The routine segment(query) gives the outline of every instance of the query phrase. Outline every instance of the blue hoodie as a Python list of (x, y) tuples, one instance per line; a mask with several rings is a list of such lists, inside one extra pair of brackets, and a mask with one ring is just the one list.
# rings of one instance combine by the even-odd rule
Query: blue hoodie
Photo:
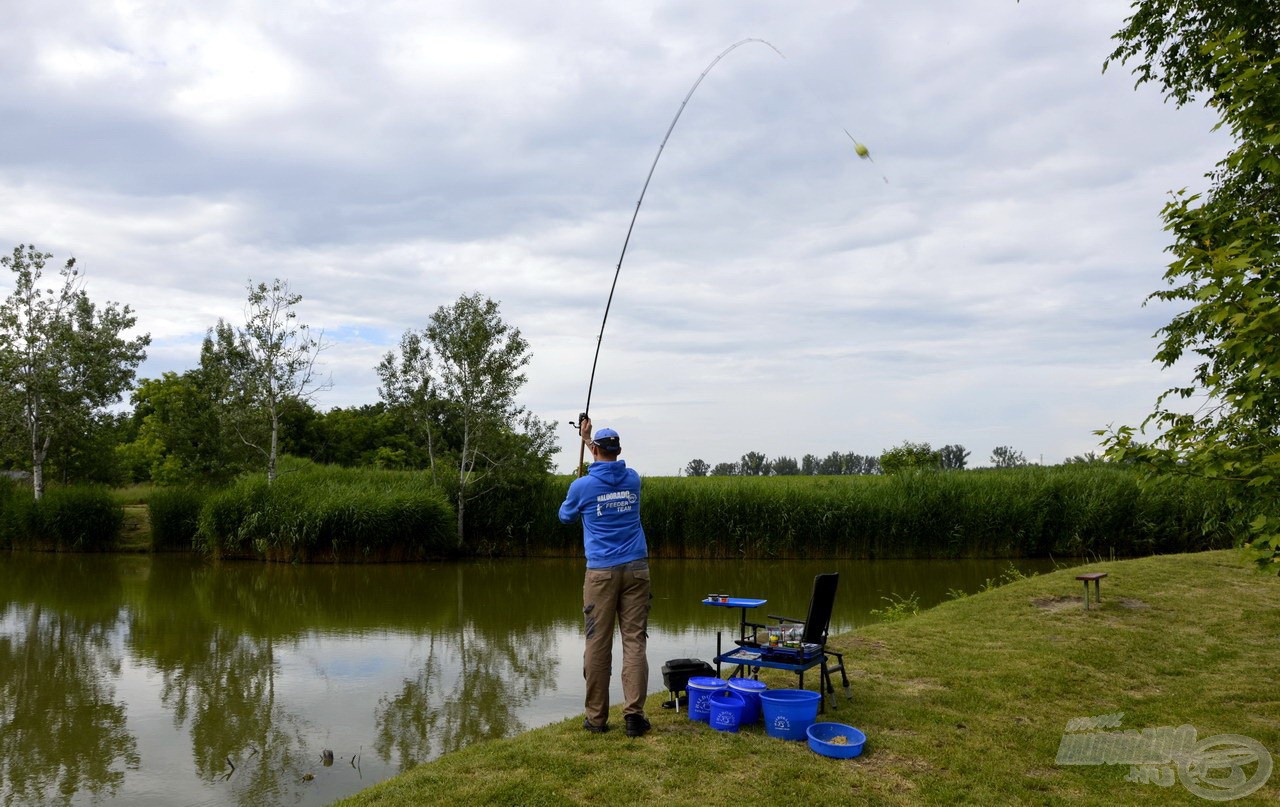
[(626, 467), (624, 460), (594, 462), (589, 466), (587, 475), (579, 478), (571, 484), (566, 498), (559, 511), (559, 518), (564, 523), (572, 523), (581, 518), (583, 523), (585, 553), (589, 569), (605, 568), (647, 558), (647, 544), (640, 520), (640, 478), (637, 472)]

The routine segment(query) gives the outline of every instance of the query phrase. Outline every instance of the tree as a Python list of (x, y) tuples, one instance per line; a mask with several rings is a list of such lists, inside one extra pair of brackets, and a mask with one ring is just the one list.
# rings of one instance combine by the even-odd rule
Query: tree
[(287, 280), (274, 279), (271, 285), (249, 283), (244, 327), (235, 329), (220, 320), (207, 336), (201, 360), (213, 380), (220, 372), (224, 377), (228, 420), (240, 441), (260, 454), (265, 461), (268, 485), (273, 483), (277, 475), (282, 417), (291, 403), (308, 402), (319, 392), (329, 388), (329, 382), (316, 380), (316, 360), (325, 346), (321, 337), (312, 339), (308, 325), (297, 324), (295, 307), (303, 298), (292, 291)]
[(687, 465), (685, 469), (686, 476), (693, 477), (704, 477), (708, 475), (710, 468), (709, 464), (701, 459), (693, 459)]
[(803, 475), (815, 475), (819, 473), (820, 460), (813, 454), (806, 454), (802, 457), (801, 464), (801, 471)]
[(991, 465), (996, 468), (1008, 468), (1021, 467), (1027, 465), (1027, 461), (1022, 453), (1008, 446), (998, 446), (993, 449), (990, 459)]
[(109, 302), (99, 311), (89, 298), (73, 257), (59, 270), (60, 281), (53, 287), (42, 287), (44, 264), (53, 255), (39, 252), (34, 246), (18, 245), (0, 264), (14, 274), (14, 290), (0, 307), (0, 375), (5, 381), (6, 418), (16, 418), (30, 451), (34, 497), (40, 500), (45, 488), (45, 463), (54, 442), (66, 445), (88, 431), (106, 407), (119, 401), (144, 356), (151, 337), (145, 333), (128, 340), (121, 335), (135, 326), (136, 318), (129, 307)]
[(1133, 62), (1138, 85), (1152, 81), (1179, 107), (1202, 97), (1233, 137), (1232, 150), (1207, 175), (1211, 188), (1203, 194), (1177, 192), (1161, 213), (1173, 240), (1164, 288), (1149, 298), (1175, 302), (1184, 310), (1156, 333), (1161, 340), (1155, 358), (1167, 370), (1185, 356), (1197, 356), (1190, 382), (1171, 387), (1158, 398), (1153, 411), (1138, 428), (1123, 426), (1100, 431), (1108, 459), (1136, 462), (1153, 474), (1190, 474), (1227, 481), (1241, 515), (1236, 526), (1241, 539), (1250, 538), (1260, 565), (1280, 564), (1280, 338), (1280, 175), (1280, 3), (1275, 0), (1140, 0), (1114, 39), (1119, 43), (1105, 64)]
[(905, 441), (900, 445), (882, 452), (879, 461), (880, 467), (885, 474), (892, 474), (906, 471), (927, 470), (938, 470), (941, 466), (941, 453), (933, 449), (928, 442), (916, 443), (909, 441)]
[(841, 473), (852, 475), (875, 475), (881, 472), (879, 458), (855, 453), (849, 453), (842, 456), (841, 461)]
[(744, 476), (760, 476), (767, 475), (769, 471), (769, 466), (767, 456), (761, 453), (753, 451), (743, 455), (738, 466), (740, 474)]
[(428, 470), (436, 477), (436, 448), (437, 433), (441, 427), (439, 420), (443, 413), (431, 344), (424, 333), (406, 331), (402, 336), (398, 352), (388, 352), (376, 369), (381, 381), (379, 393), (385, 403), (394, 411), (405, 413), (410, 430), (426, 448)]
[(840, 452), (833, 452), (818, 463), (817, 469), (817, 473), (821, 475), (839, 475), (844, 473), (844, 463), (843, 458)]
[(799, 464), (793, 457), (781, 456), (774, 459), (771, 465), (771, 470), (774, 475), (797, 475), (801, 472)]
[(967, 464), (967, 459), (970, 455), (969, 451), (965, 449), (962, 445), (956, 444), (952, 445), (945, 445), (940, 450), (940, 465), (943, 470), (963, 470)]
[(733, 463), (726, 463), (722, 462), (715, 465), (711, 471), (711, 476), (731, 476), (738, 475), (739, 470), (737, 465)]
[(219, 403), (225, 395), (220, 373), (202, 363), (200, 367), (179, 374), (167, 372), (157, 379), (141, 379), (132, 395), (134, 435), (132, 440), (119, 446), (118, 453), (136, 481), (147, 480), (169, 485), (205, 481), (222, 482), (247, 467), (249, 458), (247, 450), (226, 423), (228, 415)]
[(466, 503), (486, 492), (504, 466), (523, 472), (550, 471), (550, 460), (555, 451), (553, 425), (540, 420), (516, 403), (516, 395), (527, 379), (523, 372), (531, 357), (521, 332), (502, 321), (497, 303), (476, 292), (435, 310), (423, 332), (404, 334), (399, 355), (389, 351), (377, 369), (383, 382), (380, 391), (388, 405), (407, 408), (416, 417), (429, 438), (432, 473), (442, 472), (444, 448), (447, 444), (452, 489), (457, 519), (457, 547), (463, 547)]

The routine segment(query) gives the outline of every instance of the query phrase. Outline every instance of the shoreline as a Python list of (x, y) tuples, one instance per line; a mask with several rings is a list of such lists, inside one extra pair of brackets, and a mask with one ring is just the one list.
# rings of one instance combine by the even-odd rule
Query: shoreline
[[(837, 707), (819, 718), (854, 724), (868, 735), (865, 754), (845, 761), (819, 757), (803, 743), (770, 739), (759, 725), (726, 735), (659, 707), (666, 694), (653, 693), (647, 705), (654, 731), (637, 741), (625, 738), (616, 706), (607, 735), (586, 735), (579, 715), (502, 740), (487, 741), (443, 756), (336, 803), (341, 806), (435, 804), (684, 804), (776, 802), (902, 804), (1004, 803), (1030, 800), (1044, 804), (1167, 804), (1173, 790), (1197, 792), (1178, 779), (1176, 765), (1059, 760), (1058, 753), (1071, 728), (1102, 715), (1117, 723), (1112, 733), (1192, 726), (1202, 740), (1224, 734), (1245, 737), (1280, 757), (1280, 702), (1268, 671), (1280, 668), (1280, 651), (1271, 639), (1280, 633), (1280, 579), (1255, 572), (1236, 550), (1118, 560), (1039, 575), (947, 602), (902, 621), (880, 623), (831, 639), (845, 655), (854, 697), (850, 704), (837, 686)], [(1106, 570), (1101, 605), (1085, 611), (1075, 573)], [(1236, 804), (1272, 804), (1280, 793), (1280, 777), (1270, 777)], [(771, 687), (794, 686), (794, 676), (764, 676)]]

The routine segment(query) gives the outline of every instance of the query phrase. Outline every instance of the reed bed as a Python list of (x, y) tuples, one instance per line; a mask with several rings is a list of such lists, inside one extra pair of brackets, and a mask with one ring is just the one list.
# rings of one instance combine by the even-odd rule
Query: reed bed
[(446, 554), (451, 546), (454, 513), (441, 492), (432, 487), (422, 473), (317, 466), (305, 463), (293, 473), (283, 474), (269, 487), (263, 475), (247, 476), (206, 498), (200, 512), (196, 546), (215, 555), (260, 557), (273, 560), (393, 560), (416, 559)]
[(155, 550), (189, 550), (195, 548), (199, 532), (201, 510), (209, 494), (201, 489), (189, 487), (160, 487), (150, 492), (146, 503), (149, 509), (151, 532), (151, 547)]
[(0, 486), (0, 547), (60, 551), (110, 551), (119, 544), (124, 511), (105, 488), (90, 486), (49, 487), (40, 501), (35, 501), (28, 485), (9, 483)]
[[(642, 521), (654, 556), (725, 558), (815, 557), (910, 558), (1093, 556), (1136, 556), (1230, 547), (1233, 539), (1226, 526), (1230, 509), (1226, 488), (1203, 480), (1173, 477), (1145, 482), (1138, 473), (1121, 467), (1065, 467), (916, 473), (882, 476), (645, 478), (642, 493)], [(570, 480), (564, 477), (541, 507), (554, 515)], [(551, 550), (566, 546), (563, 529), (546, 532), (546, 547)]]

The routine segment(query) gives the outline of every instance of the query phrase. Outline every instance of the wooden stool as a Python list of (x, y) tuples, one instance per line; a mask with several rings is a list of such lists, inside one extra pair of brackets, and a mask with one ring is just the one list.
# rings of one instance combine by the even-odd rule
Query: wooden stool
[(1084, 608), (1089, 611), (1090, 596), (1089, 589), (1089, 582), (1092, 581), (1095, 585), (1095, 602), (1100, 604), (1100, 580), (1109, 574), (1105, 572), (1099, 573), (1088, 573), (1077, 575), (1075, 579), (1083, 581), (1084, 589)]

